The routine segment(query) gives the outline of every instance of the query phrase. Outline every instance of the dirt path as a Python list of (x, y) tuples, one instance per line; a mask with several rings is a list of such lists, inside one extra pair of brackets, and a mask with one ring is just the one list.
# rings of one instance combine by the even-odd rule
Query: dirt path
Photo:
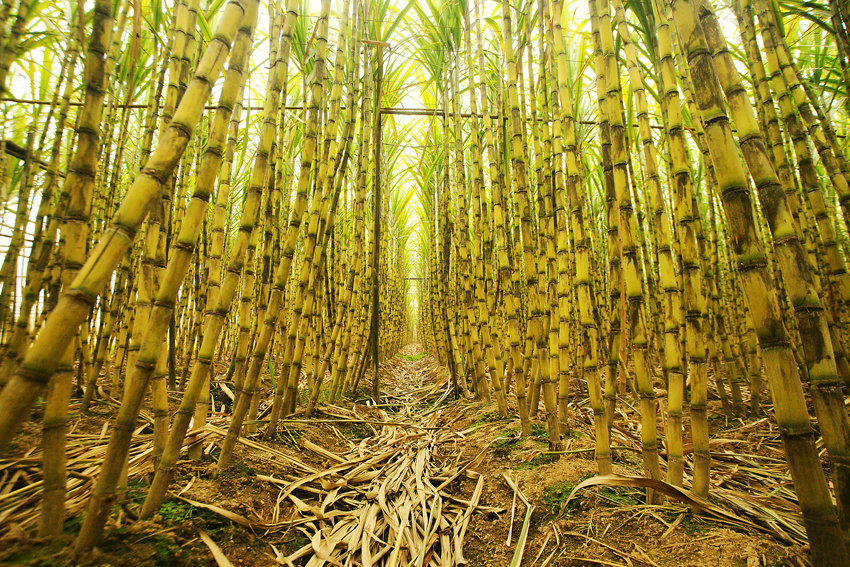
[[(324, 407), (311, 421), (297, 415), (285, 421), (278, 435), (268, 443), (248, 438), (238, 445), (233, 467), (216, 476), (212, 465), (227, 417), (216, 414), (201, 439), (207, 456), (203, 462), (181, 461), (171, 496), (152, 523), (133, 521), (149, 482), (151, 466), (144, 456), (150, 433), (143, 429), (136, 441), (137, 460), (131, 471), (125, 503), (112, 518), (104, 543), (86, 557), (70, 559), (67, 548), (78, 528), (90, 480), (78, 478), (75, 513), (67, 521), (64, 537), (48, 545), (30, 536), (38, 502), (37, 489), (24, 501), (0, 497), (0, 517), (16, 519), (0, 529), (0, 563), (38, 565), (216, 565), (206, 540), (219, 547), (232, 565), (458, 565), (507, 567), (522, 553), (522, 566), (585, 565), (710, 566), (804, 565), (801, 547), (751, 529), (735, 528), (693, 514), (687, 507), (672, 501), (662, 506), (645, 506), (640, 489), (604, 487), (585, 490), (566, 502), (575, 485), (595, 474), (589, 417), (584, 407), (576, 408), (565, 455), (547, 455), (544, 424), (535, 421), (531, 438), (519, 439), (516, 417), (500, 418), (493, 407), (449, 397), (445, 371), (412, 344), (382, 366), (382, 405), (375, 407), (364, 397)], [(99, 415), (76, 416), (80, 443), (95, 445), (110, 414), (106, 410)], [(37, 462), (22, 449), (20, 458), (3, 460), (4, 474), (22, 470), (30, 482), (37, 480)], [(640, 458), (633, 450), (615, 450), (616, 473), (640, 476)], [(533, 509), (530, 514), (515, 488), (525, 496)], [(37, 430), (25, 444), (38, 445)]]

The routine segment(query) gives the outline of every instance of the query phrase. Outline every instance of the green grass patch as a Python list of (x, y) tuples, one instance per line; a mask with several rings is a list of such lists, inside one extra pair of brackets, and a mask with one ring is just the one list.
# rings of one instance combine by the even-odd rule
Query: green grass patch
[[(596, 473), (589, 473), (574, 481), (567, 481), (557, 482), (545, 488), (543, 492), (542, 499), (550, 513), (558, 515), (564, 512), (574, 512), (579, 510), (582, 501), (591, 493), (585, 491), (577, 494), (567, 505), (567, 499), (576, 486), (587, 479), (593, 477)], [(637, 505), (641, 503), (641, 496), (639, 491), (625, 487), (603, 487), (596, 487), (592, 494), (598, 503), (610, 507), (617, 507)]]
[(298, 450), (302, 449), (301, 448), (300, 440), (303, 436), (303, 431), (301, 430), (288, 427), (284, 424), (276, 434), (274, 438), (282, 445)]
[[(492, 445), (494, 454), (504, 456), (510, 453), (520, 445), (523, 439), (520, 434), (521, 429), (520, 425), (506, 429), (500, 438)], [(548, 446), (548, 434), (545, 426), (537, 423), (532, 423), (530, 428), (532, 434), (528, 437), (537, 444), (545, 447)], [(534, 459), (516, 468), (535, 468), (541, 464), (554, 461), (558, 457), (555, 455), (538, 455)]]
[(663, 514), (666, 520), (671, 523), (675, 522), (678, 518), (684, 514), (676, 529), (680, 530), (689, 536), (697, 536), (709, 531), (711, 525), (707, 522), (695, 516), (689, 510), (682, 510), (680, 513), (664, 511)]
[(513, 427), (504, 431), (503, 435), (492, 444), (492, 448), (495, 454), (504, 456), (511, 452), (521, 442), (520, 431), (520, 427)]
[(595, 493), (597, 497), (602, 499), (607, 505), (615, 507), (636, 505), (641, 503), (639, 497), (636, 493), (635, 489), (624, 487), (604, 487), (596, 489)]
[(79, 532), (82, 522), (82, 515), (78, 515), (69, 518), (63, 522), (63, 533), (70, 534), (76, 534)]
[(708, 531), (710, 527), (708, 524), (694, 517), (689, 513), (682, 521), (679, 526), (684, 532), (690, 536), (695, 536)]
[(548, 432), (545, 425), (538, 423), (534, 422), (530, 424), (531, 436), (538, 440), (548, 440)]
[(558, 455), (542, 453), (535, 456), (530, 460), (526, 462), (520, 463), (513, 468), (517, 470), (532, 470), (542, 465), (554, 462), (558, 459)]
[(370, 400), (372, 400), (370, 386), (363, 384), (359, 384), (356, 390), (341, 393), (342, 398), (352, 402), (363, 405), (367, 405)]
[(623, 449), (613, 448), (611, 452), (613, 462), (626, 464), (626, 465), (638, 467), (642, 466), (643, 461), (640, 453), (627, 449)]
[(374, 435), (373, 431), (368, 424), (360, 422), (355, 422), (347, 424), (341, 423), (336, 426), (346, 437), (361, 440)]
[[(317, 399), (317, 406), (328, 402), (331, 392), (331, 382), (329, 377), (325, 377), (329, 379), (323, 379), (319, 389), (319, 395)], [(313, 390), (306, 388), (299, 388), (297, 393), (298, 399), (298, 403), (300, 407), (307, 406), (313, 394)]]
[(169, 501), (164, 502), (160, 508), (159, 513), (164, 521), (167, 521), (177, 523), (182, 522), (193, 516), (194, 508), (185, 502), (169, 500)]
[(568, 430), (564, 430), (562, 426), (561, 432), (562, 438), (584, 439), (589, 437), (582, 431), (576, 428), (572, 428)]
[(229, 479), (242, 479), (246, 477), (253, 478), (257, 473), (253, 468), (240, 460), (234, 458), (226, 469), (222, 470), (219, 474), (222, 478)]
[(168, 538), (161, 536), (154, 536), (155, 549), (153, 559), (153, 564), (158, 567), (166, 567), (174, 565), (174, 560), (180, 551), (180, 547)]
[(578, 509), (580, 503), (580, 499), (574, 499), (566, 506), (566, 501), (572, 491), (578, 483), (577, 482), (561, 481), (548, 486), (544, 490), (542, 497), (543, 502), (550, 513), (556, 515), (560, 514), (565, 508), (569, 511), (574, 511)]
[(412, 362), (420, 360), (428, 355), (425, 351), (415, 355), (407, 355), (399, 353), (398, 356), (401, 358), (410, 362)]
[(493, 423), (511, 419), (516, 416), (510, 415), (506, 417), (502, 417), (497, 410), (493, 410), (485, 413), (479, 416), (472, 422), (472, 426), (476, 426), (481, 425), (488, 423)]
[(64, 546), (68, 543), (58, 539), (44, 544), (28, 546), (27, 548), (18, 552), (13, 552), (9, 555), (5, 557), (3, 565), (25, 565), (35, 567), (58, 567), (66, 564), (63, 560), (65, 552)]
[(149, 487), (149, 484), (145, 477), (138, 477), (129, 480), (127, 485), (126, 496), (127, 500), (135, 504), (142, 505), (147, 495)]

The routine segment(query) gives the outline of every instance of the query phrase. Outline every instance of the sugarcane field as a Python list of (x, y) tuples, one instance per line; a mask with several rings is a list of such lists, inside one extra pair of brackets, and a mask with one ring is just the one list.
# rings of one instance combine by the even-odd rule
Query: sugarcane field
[(0, 566), (619, 567), (850, 567), (850, 2), (827, 0), (0, 0)]

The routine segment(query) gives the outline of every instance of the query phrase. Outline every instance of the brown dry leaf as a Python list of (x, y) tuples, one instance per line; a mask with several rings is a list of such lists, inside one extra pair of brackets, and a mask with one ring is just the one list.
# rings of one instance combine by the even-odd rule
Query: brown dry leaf
[(210, 550), (216, 562), (219, 567), (233, 567), (233, 565), (220, 548), (210, 537), (205, 531), (199, 529), (199, 534), (202, 540)]

